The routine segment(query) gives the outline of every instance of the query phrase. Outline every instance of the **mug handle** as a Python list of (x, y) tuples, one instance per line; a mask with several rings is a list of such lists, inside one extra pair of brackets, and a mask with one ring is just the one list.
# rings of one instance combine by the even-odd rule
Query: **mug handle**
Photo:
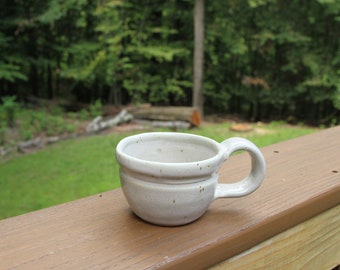
[(227, 184), (218, 184), (215, 191), (214, 199), (229, 197), (228, 198), (245, 196), (255, 191), (262, 183), (264, 179), (266, 167), (264, 158), (261, 152), (256, 145), (248, 140), (243, 138), (233, 137), (222, 142), (221, 144), (225, 149), (224, 157), (224, 161), (226, 161), (230, 155), (234, 152), (241, 150), (247, 151), (251, 157), (251, 169), (250, 173), (247, 177), (242, 180), (238, 182)]

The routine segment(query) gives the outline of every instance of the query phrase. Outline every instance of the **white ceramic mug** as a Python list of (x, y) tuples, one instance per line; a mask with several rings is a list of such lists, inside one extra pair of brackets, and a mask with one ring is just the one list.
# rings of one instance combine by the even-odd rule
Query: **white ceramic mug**
[[(251, 141), (241, 138), (231, 138), (219, 143), (206, 137), (184, 133), (170, 132), (150, 132), (126, 137), (118, 143), (116, 150), (116, 157), (120, 167), (120, 176), (122, 189), (132, 211), (145, 221), (155, 224), (169, 226), (175, 226), (189, 223), (197, 219), (206, 212), (211, 202), (218, 198), (239, 197), (250, 194), (260, 186), (265, 176), (265, 160), (259, 149)], [(245, 150), (251, 155), (251, 170), (249, 175), (244, 179), (238, 182), (229, 184), (219, 184), (217, 171), (230, 154), (239, 150)]]

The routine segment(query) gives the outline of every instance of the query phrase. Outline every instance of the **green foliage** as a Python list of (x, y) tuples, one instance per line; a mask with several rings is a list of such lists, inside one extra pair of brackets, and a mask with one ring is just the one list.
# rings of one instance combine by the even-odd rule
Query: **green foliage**
[(6, 141), (7, 137), (6, 135), (7, 133), (7, 125), (3, 122), (0, 121), (0, 145), (4, 145)]
[[(44, 11), (43, 13), (37, 16), (36, 20), (44, 24), (52, 24), (68, 16), (67, 12), (70, 12), (70, 10), (84, 8), (87, 3), (87, 0), (67, 0), (69, 1), (61, 0), (50, 0), (52, 1), (48, 1), (48, 6)], [(83, 19), (84, 14), (80, 13), (82, 16), (76, 20), (76, 24), (82, 26), (82, 22), (84, 21), (84, 17)]]
[(89, 113), (87, 110), (83, 109), (78, 113), (80, 119), (83, 120), (89, 119), (90, 118)]
[(0, 99), (2, 100), (2, 104), (0, 108), (0, 111), (5, 115), (5, 119), (7, 123), (8, 127), (14, 127), (15, 123), (15, 119), (17, 111), (19, 108), (19, 104), (14, 100), (16, 100), (16, 96), (7, 96)]
[(21, 80), (26, 81), (28, 78), (28, 76), (22, 72), (20, 65), (23, 63), (21, 58), (11, 52), (11, 43), (13, 42), (13, 38), (7, 36), (3, 33), (1, 31), (1, 27), (0, 29), (0, 81), (3, 80), (8, 81), (13, 83), (17, 80)]
[(74, 125), (70, 123), (63, 118), (63, 116), (57, 116), (49, 114), (44, 113), (46, 112), (40, 111), (42, 112), (32, 112), (31, 124), (31, 129), (27, 129), (30, 131), (31, 130), (33, 134), (38, 134), (42, 132), (46, 133), (47, 136), (51, 136), (62, 135), (65, 133), (71, 133), (75, 131), (75, 129)]
[(29, 126), (25, 126), (20, 130), (20, 134), (23, 141), (31, 140), (33, 137), (34, 136), (33, 132), (33, 128)]
[[(174, 11), (172, 6), (163, 5), (162, 13), (164, 17), (158, 14), (160, 10), (144, 9), (136, 3), (121, 1), (105, 1), (98, 5), (94, 13), (97, 19), (98, 23), (95, 29), (98, 36), (98, 48), (86, 54), (91, 58), (86, 64), (66, 69), (62, 72), (63, 76), (96, 85), (99, 89), (109, 88), (113, 91), (120, 91), (122, 87), (127, 91), (134, 102), (141, 102), (168, 103), (170, 98), (177, 101), (184, 97), (185, 89), (188, 85), (188, 78), (183, 78), (176, 63), (180, 59), (189, 56), (188, 50), (175, 44), (169, 46), (169, 40), (179, 32), (171, 24), (167, 17), (172, 15)], [(161, 24), (153, 22), (147, 19), (156, 13)], [(75, 57), (82, 57), (78, 50), (74, 52)], [(154, 67), (148, 63), (155, 63)], [(98, 86), (98, 79), (101, 83)], [(142, 29), (140, 23), (144, 25)], [(153, 36), (159, 37), (157, 40)]]
[(0, 107), (0, 147), (3, 146), (7, 147), (12, 143), (14, 148), (20, 141), (25, 141), (33, 139), (37, 137), (54, 136), (71, 134), (76, 132), (76, 125), (79, 119), (73, 118), (69, 118), (66, 113), (63, 113), (59, 106), (53, 106), (48, 109), (36, 108), (34, 110), (14, 105), (16, 106), (15, 115), (16, 123), (15, 127), (8, 127), (6, 120), (6, 114), (2, 113), (4, 112), (3, 107)]
[[(0, 5), (0, 95), (35, 96), (46, 98), (62, 97), (84, 102), (100, 99), (104, 103), (139, 103), (148, 102), (160, 105), (191, 105), (193, 50), (193, 1), (163, 1), (157, 0), (146, 3), (135, 0), (128, 1), (118, 0), (95, 1), (83, 0), (13, 1), (5, 0)], [(281, 0), (254, 0), (224, 1), (220, 0), (206, 3), (205, 26), (204, 92), (206, 110), (211, 112), (236, 113), (254, 120), (270, 118), (295, 118), (326, 125), (335, 121), (340, 124), (340, 57), (338, 31), (340, 27), (340, 2), (336, 0), (287, 1)]]
[[(313, 1), (303, 3), (265, 0), (255, 1), (232, 1), (223, 3), (217, 2), (208, 5), (207, 37), (208, 45), (205, 49), (209, 52), (206, 64), (206, 76), (209, 87), (214, 80), (211, 90), (206, 89), (206, 100), (209, 106), (213, 104), (222, 111), (237, 112), (256, 120), (275, 117), (280, 118), (289, 118), (293, 116), (309, 121), (320, 122), (327, 121), (330, 110), (339, 123), (340, 119), (338, 106), (339, 94), (339, 41), (335, 29), (340, 26), (337, 21), (338, 12), (330, 13), (329, 5), (338, 11), (338, 1), (332, 1)], [(224, 97), (218, 101), (217, 95)], [(234, 45), (228, 44), (234, 42)]]
[(0, 61), (0, 79), (6, 80), (10, 82), (15, 82), (17, 79), (22, 80), (27, 80), (27, 76), (21, 72), (20, 73), (20, 68), (18, 65), (12, 64), (8, 64)]
[(102, 104), (100, 100), (99, 99), (97, 100), (93, 103), (90, 105), (89, 109), (90, 117), (95, 118), (93, 117), (101, 116), (102, 114)]

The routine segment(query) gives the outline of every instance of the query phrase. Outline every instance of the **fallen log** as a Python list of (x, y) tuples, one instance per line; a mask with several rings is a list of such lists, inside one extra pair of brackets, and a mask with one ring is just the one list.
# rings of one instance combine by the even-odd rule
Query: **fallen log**
[(133, 116), (125, 110), (122, 110), (119, 114), (107, 120), (104, 120), (102, 116), (98, 116), (90, 123), (88, 125), (86, 129), (87, 132), (97, 132), (104, 129), (115, 126), (116, 125), (127, 122), (133, 119)]
[(3, 146), (1, 147), (0, 148), (0, 155), (1, 157), (5, 156), (13, 151), (15, 149), (12, 147), (7, 147)]
[(159, 107), (145, 107), (136, 109), (132, 112), (135, 118), (140, 119), (154, 120), (163, 121), (185, 121), (189, 123), (193, 126), (199, 126), (201, 123), (201, 117), (199, 112), (197, 108), (191, 107), (181, 107), (177, 106), (167, 107)]
[(32, 149), (42, 148), (44, 144), (41, 138), (37, 137), (37, 138), (27, 141), (23, 141), (18, 144), (17, 148), (19, 152), (24, 153), (28, 152), (31, 148)]

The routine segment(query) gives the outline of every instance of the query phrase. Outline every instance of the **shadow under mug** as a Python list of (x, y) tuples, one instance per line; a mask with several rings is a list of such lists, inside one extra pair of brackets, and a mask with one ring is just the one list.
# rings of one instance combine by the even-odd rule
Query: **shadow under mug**
[[(246, 196), (256, 190), (264, 180), (265, 174), (265, 161), (261, 152), (253, 143), (246, 139), (234, 137), (219, 143), (204, 136), (173, 132), (150, 132), (126, 137), (119, 142), (116, 148), (116, 157), (120, 167), (120, 178), (123, 192), (132, 211), (143, 220), (154, 224), (166, 226), (175, 226), (187, 224), (197, 219), (205, 213), (213, 200), (220, 198), (225, 198)], [(218, 170), (232, 153), (240, 150), (246, 150), (251, 155), (251, 169), (249, 175), (239, 182), (227, 184), (218, 184)]]

